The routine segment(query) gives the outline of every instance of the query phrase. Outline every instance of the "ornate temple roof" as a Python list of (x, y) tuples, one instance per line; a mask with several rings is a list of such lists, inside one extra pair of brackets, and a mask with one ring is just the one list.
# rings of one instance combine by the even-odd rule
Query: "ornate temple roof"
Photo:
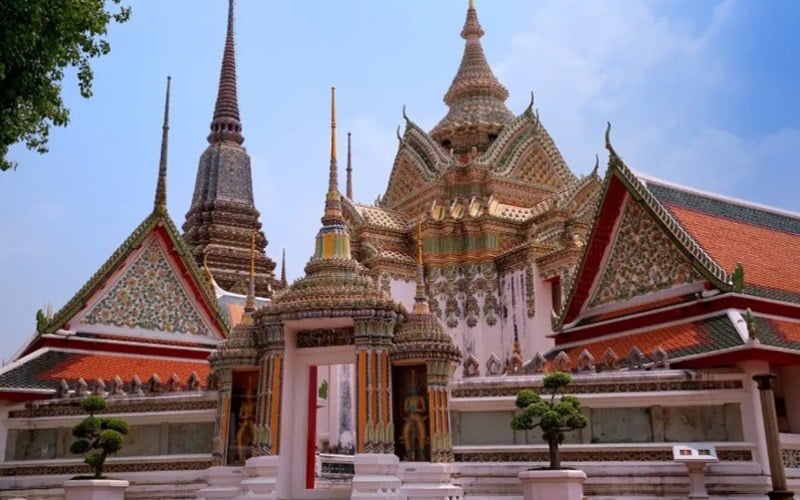
[(452, 362), (460, 362), (462, 355), (461, 350), (456, 346), (452, 338), (445, 331), (439, 319), (430, 309), (428, 296), (425, 290), (424, 275), (424, 269), (422, 261), (422, 243), (421, 232), (418, 227), (418, 257), (415, 302), (413, 309), (397, 327), (395, 333), (392, 360), (442, 360)]
[[(68, 322), (85, 307), (88, 301), (108, 285), (110, 279), (127, 266), (132, 266), (136, 262), (129, 262), (132, 255), (140, 250), (146, 242), (153, 244), (154, 238), (163, 240), (170, 250), (169, 255), (164, 257), (172, 260), (181, 268), (182, 274), (194, 291), (193, 296), (199, 298), (200, 307), (206, 310), (223, 336), (227, 335), (228, 327), (209, 282), (196, 264), (166, 209), (166, 186), (169, 106), (169, 82), (168, 80), (158, 178), (153, 210), (76, 294), (45, 324), (39, 325), (39, 333), (52, 333), (66, 327)], [(160, 251), (156, 245), (150, 253), (153, 258), (159, 258)], [(168, 272), (168, 267), (157, 272)], [(160, 276), (163, 281), (168, 276)], [(109, 295), (113, 294), (114, 290), (110, 290)]]
[(183, 225), (184, 238), (191, 247), (197, 263), (208, 267), (217, 283), (225, 290), (246, 293), (252, 231), (257, 230), (256, 287), (259, 296), (270, 297), (274, 289), (282, 287), (282, 283), (274, 276), (275, 262), (266, 255), (267, 238), (261, 230), (260, 214), (254, 204), (250, 156), (242, 146), (244, 140), (238, 104), (234, 39), (234, 0), (229, 0), (226, 35), (216, 102), (208, 136), (209, 145), (200, 156), (192, 201)]
[(474, 146), (485, 151), (492, 139), (492, 135), (496, 136), (505, 125), (515, 118), (505, 105), (508, 94), (507, 89), (497, 80), (487, 61), (480, 42), (484, 32), (478, 20), (477, 13), (472, 0), (470, 0), (465, 23), (460, 35), (466, 40), (463, 56), (457, 72), (444, 98), (449, 108), (448, 114), (434, 127), (430, 134), (439, 144), (452, 146), (457, 152), (463, 152)]
[(297, 280), (286, 289), (274, 296), (271, 304), (255, 313), (256, 318), (287, 319), (301, 319), (317, 317), (344, 317), (362, 315), (368, 310), (370, 315), (395, 317), (402, 312), (402, 306), (393, 302), (390, 296), (378, 288), (366, 268), (351, 256), (349, 233), (344, 219), (341, 196), (338, 190), (338, 174), (336, 140), (335, 89), (331, 90), (331, 149), (329, 171), (329, 180), (322, 225), (317, 235), (315, 252), (305, 268), (305, 276)]

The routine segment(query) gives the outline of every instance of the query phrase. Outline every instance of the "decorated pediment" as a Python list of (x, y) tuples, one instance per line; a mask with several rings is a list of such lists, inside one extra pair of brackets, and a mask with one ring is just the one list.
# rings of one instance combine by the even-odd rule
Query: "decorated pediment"
[(640, 204), (628, 198), (604, 265), (587, 306), (589, 309), (625, 301), (680, 285), (700, 282), (705, 279), (694, 267), (670, 236)]
[(133, 252), (106, 284), (87, 301), (87, 307), (77, 315), (71, 323), (73, 329), (90, 332), (129, 334), (151, 333), (160, 336), (166, 334), (215, 338), (214, 329), (198, 304), (187, 280), (176, 270), (180, 268), (176, 258), (168, 253), (163, 239), (154, 231), (142, 244), (140, 248)]

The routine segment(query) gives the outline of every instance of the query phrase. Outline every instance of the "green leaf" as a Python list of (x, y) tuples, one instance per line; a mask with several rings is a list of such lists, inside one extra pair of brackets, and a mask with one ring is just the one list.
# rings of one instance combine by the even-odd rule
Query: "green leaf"
[(70, 447), (70, 452), (74, 454), (83, 454), (90, 450), (90, 444), (88, 440), (82, 439), (72, 443)]
[(124, 436), (115, 430), (107, 429), (100, 433), (98, 441), (98, 446), (109, 453), (113, 453), (122, 448), (122, 444), (124, 440)]
[(118, 418), (105, 418), (101, 420), (101, 429), (108, 429), (113, 430), (123, 435), (127, 435), (130, 431), (131, 428), (129, 423), (122, 419)]
[(571, 383), (572, 382), (572, 378), (570, 374), (565, 372), (554, 372), (545, 376), (543, 380), (543, 384), (544, 388), (552, 392), (555, 392)]
[(541, 400), (539, 394), (534, 391), (530, 389), (524, 389), (518, 393), (515, 403), (517, 408), (524, 409), (533, 404)]
[(91, 414), (103, 411), (107, 408), (107, 404), (106, 400), (101, 396), (93, 395), (85, 398), (82, 403), (83, 410), (91, 415)]

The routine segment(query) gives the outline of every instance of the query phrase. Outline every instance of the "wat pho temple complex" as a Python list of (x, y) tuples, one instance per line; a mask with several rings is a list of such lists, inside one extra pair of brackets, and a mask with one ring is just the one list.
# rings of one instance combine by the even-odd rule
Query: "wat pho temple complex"
[[(63, 481), (88, 469), (80, 457), (70, 454), (71, 428), (84, 416), (79, 402), (90, 393), (107, 397), (107, 413), (124, 418), (133, 426), (122, 450), (107, 461), (106, 473), (130, 481), (125, 498), (357, 498), (522, 499), (518, 472), (548, 463), (548, 448), (540, 432), (512, 430), (515, 396), (523, 388), (540, 388), (548, 371), (572, 372), (570, 392), (580, 397), (588, 426), (567, 434), (561, 447), (564, 464), (586, 472), (585, 495), (596, 499), (686, 498), (690, 483), (685, 465), (673, 461), (674, 444), (708, 443), (718, 459), (707, 468), (705, 482), (711, 498), (765, 498), (772, 470), (782, 462), (791, 487), (800, 488), (800, 259), (800, 219), (798, 215), (654, 180), (633, 172), (616, 151), (606, 131), (607, 166), (580, 177), (572, 172), (533, 106), (513, 111), (506, 106), (508, 92), (489, 67), (481, 43), (484, 32), (471, 0), (461, 35), (465, 42), (460, 64), (444, 99), (449, 112), (428, 132), (407, 115), (385, 191), (373, 205), (353, 200), (349, 146), (342, 166), (337, 149), (335, 91), (331, 90), (330, 164), (320, 166), (319, 183), (328, 182), (319, 226), (307, 232), (317, 243), (301, 277), (290, 284), (270, 255), (254, 196), (237, 95), (233, 4), (230, 0), (218, 92), (206, 148), (200, 156), (192, 201), (180, 230), (166, 209), (169, 95), (167, 84), (161, 156), (152, 211), (75, 295), (56, 312), (36, 315), (36, 332), (0, 374), (0, 498), (63, 499)], [(774, 396), (781, 451), (778, 461), (770, 462), (760, 392), (752, 376), (775, 373)]]

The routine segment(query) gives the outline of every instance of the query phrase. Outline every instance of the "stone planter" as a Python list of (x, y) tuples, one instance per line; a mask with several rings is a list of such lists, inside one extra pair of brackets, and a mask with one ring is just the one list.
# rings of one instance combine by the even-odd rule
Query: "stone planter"
[(529, 470), (518, 473), (518, 477), (522, 483), (524, 500), (583, 500), (583, 483), (586, 479), (586, 474), (579, 470)]
[(129, 482), (124, 480), (102, 479), (80, 479), (76, 480), (68, 480), (64, 482), (63, 486), (65, 490), (65, 500), (124, 500), (125, 492), (129, 485)]

